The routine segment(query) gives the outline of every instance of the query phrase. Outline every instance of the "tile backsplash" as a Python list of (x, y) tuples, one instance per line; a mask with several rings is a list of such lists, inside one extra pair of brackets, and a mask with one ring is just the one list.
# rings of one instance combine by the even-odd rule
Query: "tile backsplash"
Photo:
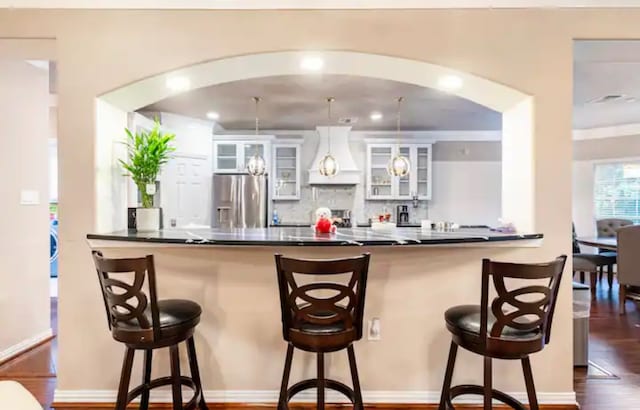
[(428, 219), (428, 202), (420, 201), (417, 208), (413, 208), (411, 201), (368, 201), (364, 199), (364, 190), (359, 186), (311, 186), (307, 185), (301, 187), (300, 200), (290, 201), (273, 201), (273, 209), (277, 211), (281, 224), (294, 223), (311, 223), (314, 217), (315, 211), (318, 207), (328, 207), (332, 209), (348, 209), (352, 211), (352, 219), (357, 223), (367, 223), (369, 218), (374, 218), (386, 209), (392, 213), (392, 220), (395, 221), (396, 205), (409, 205), (410, 222), (417, 223), (423, 219)]

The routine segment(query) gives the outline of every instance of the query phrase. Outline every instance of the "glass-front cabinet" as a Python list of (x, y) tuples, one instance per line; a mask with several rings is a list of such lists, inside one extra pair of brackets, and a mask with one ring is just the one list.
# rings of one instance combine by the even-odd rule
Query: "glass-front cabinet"
[(382, 200), (394, 198), (394, 182), (387, 171), (388, 164), (394, 155), (395, 147), (389, 144), (369, 144), (367, 147), (367, 182), (366, 193), (367, 199), (377, 199)]
[[(366, 198), (370, 200), (411, 200), (415, 195), (421, 200), (431, 200), (432, 150), (432, 144), (427, 144), (367, 143), (367, 175)], [(410, 160), (411, 166), (410, 173), (403, 177), (390, 176), (387, 170), (389, 161), (399, 153)]]
[(300, 200), (300, 179), (301, 175), (300, 164), (300, 144), (290, 143), (275, 143), (273, 146), (272, 160), (273, 158), (273, 167), (271, 180), (272, 190), (272, 200)]
[(219, 141), (214, 141), (214, 149), (213, 155), (214, 161), (214, 173), (237, 173), (246, 171), (246, 165), (251, 157), (257, 153), (263, 157), (267, 163), (267, 167), (270, 167), (269, 146), (269, 142), (261, 141), (246, 141), (223, 140)]

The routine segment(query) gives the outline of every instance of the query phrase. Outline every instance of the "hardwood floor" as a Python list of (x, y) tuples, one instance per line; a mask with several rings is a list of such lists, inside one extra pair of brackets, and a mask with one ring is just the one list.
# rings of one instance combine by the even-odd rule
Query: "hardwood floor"
[[(640, 408), (638, 397), (640, 390), (640, 311), (632, 301), (627, 302), (627, 316), (618, 316), (617, 284), (614, 284), (611, 294), (605, 280), (598, 282), (597, 300), (592, 304), (590, 326), (590, 360), (597, 366), (587, 369), (575, 369), (574, 374), (575, 389), (582, 410), (636, 410)], [(17, 380), (30, 390), (43, 405), (45, 410), (50, 410), (56, 381), (56, 370), (57, 338), (36, 348), (9, 362), (0, 365), (0, 380)], [(267, 406), (215, 405), (211, 409), (231, 408), (247, 410), (271, 408)], [(52, 302), (52, 324), (55, 334), (57, 330), (56, 315), (56, 304)], [(70, 407), (68, 408), (83, 408), (89, 410), (87, 407)], [(67, 410), (60, 408), (55, 410)]]

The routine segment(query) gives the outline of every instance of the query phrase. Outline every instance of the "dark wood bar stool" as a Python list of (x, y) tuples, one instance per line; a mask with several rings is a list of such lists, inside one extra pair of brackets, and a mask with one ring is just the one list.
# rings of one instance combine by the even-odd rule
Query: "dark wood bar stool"
[[(523, 264), (496, 262), (487, 259), (483, 260), (482, 277), (481, 304), (456, 306), (446, 311), (445, 316), (446, 325), (452, 336), (452, 340), (439, 408), (441, 410), (453, 409), (452, 399), (460, 395), (477, 394), (484, 396), (484, 410), (492, 409), (492, 398), (519, 410), (527, 410), (523, 404), (511, 396), (492, 388), (492, 359), (521, 360), (530, 408), (532, 410), (538, 410), (538, 406), (529, 355), (541, 351), (550, 340), (551, 326), (559, 288), (566, 259), (564, 255), (549, 263), (537, 264)], [(484, 386), (472, 385), (451, 386), (458, 346), (484, 357)], [(508, 290), (504, 279), (548, 281), (545, 285), (539, 284), (532, 284)], [(497, 296), (489, 303), (489, 280), (491, 276)]]
[[(137, 397), (141, 397), (140, 409), (148, 410), (150, 390), (158, 387), (172, 385), (173, 410), (208, 409), (203, 396), (193, 334), (196, 326), (199, 322), (202, 310), (198, 304), (192, 301), (175, 299), (167, 300), (157, 300), (155, 271), (153, 256), (149, 255), (143, 258), (111, 259), (104, 258), (100, 251), (92, 251), (93, 257), (100, 283), (109, 325), (113, 338), (126, 346), (116, 405), (116, 410), (125, 410), (128, 404)], [(152, 352), (156, 349), (165, 347), (170, 348), (171, 376), (151, 380)], [(129, 386), (135, 350), (144, 350), (143, 384), (129, 390)], [(191, 377), (180, 376), (179, 347), (180, 342), (186, 342), (190, 368)], [(194, 395), (183, 408), (182, 385), (193, 389)], [(145, 283), (148, 289), (148, 297), (144, 290)]]
[[(362, 338), (364, 302), (370, 254), (364, 254), (353, 258), (330, 260), (299, 260), (275, 255), (282, 313), (283, 337), (288, 345), (279, 398), (278, 410), (288, 409), (288, 403), (295, 394), (311, 388), (317, 388), (317, 408), (321, 410), (325, 408), (325, 388), (332, 389), (345, 395), (354, 405), (354, 409), (364, 409), (353, 343)], [(305, 380), (288, 387), (294, 348), (316, 353), (317, 359), (317, 378)], [(347, 350), (353, 385), (353, 389), (340, 382), (325, 378), (324, 359), (325, 353), (335, 352), (343, 349)], [(298, 284), (296, 276), (300, 278), (310, 275), (331, 276), (340, 274), (350, 274), (347, 284), (332, 282), (321, 282)]]

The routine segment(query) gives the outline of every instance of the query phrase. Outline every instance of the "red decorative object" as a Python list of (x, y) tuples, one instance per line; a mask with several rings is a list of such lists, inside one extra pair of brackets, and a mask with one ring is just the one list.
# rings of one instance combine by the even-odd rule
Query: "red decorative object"
[(333, 224), (332, 223), (329, 219), (325, 218), (320, 218), (316, 223), (316, 232), (321, 233), (331, 233), (332, 231)]

